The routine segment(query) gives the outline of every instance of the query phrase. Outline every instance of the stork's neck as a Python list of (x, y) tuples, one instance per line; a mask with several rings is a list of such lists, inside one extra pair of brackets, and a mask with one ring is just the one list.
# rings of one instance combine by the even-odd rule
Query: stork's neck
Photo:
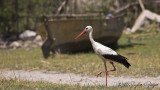
[(95, 42), (93, 39), (92, 35), (93, 31), (92, 29), (89, 33), (89, 38), (92, 44)]

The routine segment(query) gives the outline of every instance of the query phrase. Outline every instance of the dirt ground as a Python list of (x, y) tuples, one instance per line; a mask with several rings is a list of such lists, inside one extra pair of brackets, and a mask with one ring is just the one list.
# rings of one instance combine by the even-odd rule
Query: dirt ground
[[(105, 77), (98, 77), (98, 78), (95, 76), (83, 76), (78, 74), (66, 73), (60, 73), (53, 71), (44, 71), (46, 70), (40, 71), (32, 71), (14, 70), (10, 71), (2, 70), (0, 72), (0, 78), (8, 78), (6, 79), (12, 78), (16, 78), (20, 80), (37, 81), (42, 81), (55, 83), (62, 84), (70, 84), (68, 85), (76, 84), (83, 85), (81, 86), (88, 85), (105, 85)], [(108, 86), (156, 86), (160, 87), (160, 76), (156, 77), (150, 77), (136, 78), (132, 76), (123, 77), (119, 77), (109, 76), (108, 79)]]

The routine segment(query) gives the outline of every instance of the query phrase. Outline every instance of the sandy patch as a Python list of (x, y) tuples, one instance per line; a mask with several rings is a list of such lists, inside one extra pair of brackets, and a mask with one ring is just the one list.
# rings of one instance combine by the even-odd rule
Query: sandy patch
[[(99, 78), (92, 76), (83, 76), (78, 74), (74, 74), (68, 73), (64, 74), (53, 71), (28, 71), (18, 70), (6, 71), (2, 70), (1, 72), (0, 70), (0, 78), (4, 78), (4, 77), (9, 79), (10, 78), (16, 78), (21, 80), (36, 81), (42, 81), (55, 83), (62, 84), (78, 84), (83, 86), (86, 85), (105, 85), (105, 77), (97, 77)], [(108, 86), (156, 86), (160, 87), (160, 76), (156, 77), (149, 77), (137, 78), (129, 76), (127, 77), (119, 77), (109, 76), (108, 79)]]

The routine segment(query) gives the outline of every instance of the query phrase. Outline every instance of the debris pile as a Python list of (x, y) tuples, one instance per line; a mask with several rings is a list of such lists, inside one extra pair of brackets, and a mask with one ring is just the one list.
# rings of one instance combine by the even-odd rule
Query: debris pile
[(40, 35), (39, 35), (34, 31), (29, 30), (25, 30), (25, 31), (17, 35), (18, 34), (11, 34), (6, 37), (5, 35), (0, 35), (0, 49), (10, 49), (25, 48), (29, 48), (41, 46), (43, 43), (43, 42)]

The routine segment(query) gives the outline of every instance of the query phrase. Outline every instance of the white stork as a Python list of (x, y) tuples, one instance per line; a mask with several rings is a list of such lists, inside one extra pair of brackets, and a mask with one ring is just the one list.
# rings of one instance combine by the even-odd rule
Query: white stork
[[(101, 73), (105, 72), (106, 74), (106, 87), (107, 85), (107, 78), (108, 72), (112, 71), (116, 71), (116, 69), (113, 63), (114, 62), (120, 63), (121, 64), (128, 68), (131, 66), (127, 61), (127, 58), (121, 55), (120, 55), (110, 48), (103, 45), (95, 41), (94, 40), (92, 36), (93, 30), (92, 26), (88, 26), (83, 30), (84, 31), (80, 33), (75, 39), (79, 38), (80, 37), (87, 32), (89, 32), (89, 38), (93, 47), (94, 50), (97, 55), (103, 60), (105, 68), (105, 71), (102, 71), (97, 74), (97, 77), (101, 75)], [(107, 71), (106, 62), (107, 61), (109, 61), (112, 65), (114, 69), (112, 70)]]

